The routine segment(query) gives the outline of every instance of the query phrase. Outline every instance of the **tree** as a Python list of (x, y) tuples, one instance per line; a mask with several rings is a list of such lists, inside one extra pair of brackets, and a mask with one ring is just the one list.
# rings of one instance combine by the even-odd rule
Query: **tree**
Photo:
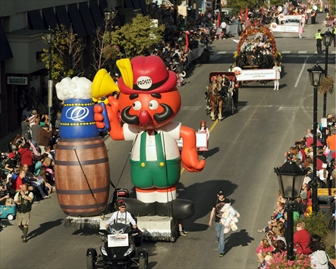
[[(244, 13), (245, 11), (246, 6), (250, 9), (257, 6), (262, 6), (267, 7), (268, 3), (268, 1), (266, 0), (237, 0), (233, 1), (229, 1), (229, 5), (233, 8), (233, 12), (236, 14), (239, 14), (241, 8)], [(282, 6), (283, 4), (283, 0), (270, 0), (270, 6)]]
[[(82, 56), (82, 49), (83, 51), (82, 40), (74, 32), (72, 26), (68, 31), (64, 25), (57, 25), (55, 31), (55, 38), (50, 50), (48, 49), (44, 49), (41, 55), (41, 59), (45, 64), (48, 70), (52, 69), (52, 79), (55, 81), (59, 81), (65, 77), (71, 77), (75, 75), (80, 76), (83, 71), (84, 70), (80, 70), (80, 63)], [(52, 66), (50, 66), (50, 52), (52, 57)], [(47, 44), (45, 36), (43, 36), (42, 39)]]
[(149, 16), (144, 16), (139, 14), (132, 19), (132, 23), (126, 24), (120, 28), (118, 26), (113, 33), (106, 33), (104, 36), (104, 40), (106, 40), (108, 44), (104, 49), (104, 56), (117, 54), (118, 57), (125, 57), (132, 58), (139, 55), (147, 55), (151, 54), (153, 49), (160, 43), (162, 42), (165, 25), (155, 25)]
[(92, 66), (95, 71), (97, 71), (102, 68), (111, 69), (107, 67), (111, 62), (116, 60), (118, 57), (118, 50), (114, 48), (117, 46), (111, 47), (111, 37), (113, 26), (114, 18), (109, 20), (105, 20), (105, 24), (103, 28), (100, 27), (96, 29), (95, 34), (93, 41), (93, 45), (94, 49), (92, 50), (93, 60)]

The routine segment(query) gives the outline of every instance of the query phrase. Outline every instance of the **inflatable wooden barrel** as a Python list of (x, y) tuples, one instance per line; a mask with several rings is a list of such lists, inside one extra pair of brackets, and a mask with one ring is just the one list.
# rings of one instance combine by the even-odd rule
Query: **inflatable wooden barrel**
[(73, 139), (61, 138), (57, 144), (55, 160), (55, 179), (57, 195), (60, 206), (64, 213), (71, 216), (79, 216), (86, 217), (99, 215), (103, 212), (107, 204), (109, 193), (109, 180), (110, 176), (107, 152), (104, 142), (101, 137), (94, 137), (90, 138), (85, 138)]

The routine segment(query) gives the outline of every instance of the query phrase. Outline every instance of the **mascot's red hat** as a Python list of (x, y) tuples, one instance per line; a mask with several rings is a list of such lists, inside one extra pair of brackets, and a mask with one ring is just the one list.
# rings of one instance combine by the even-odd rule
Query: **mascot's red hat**
[(131, 60), (133, 75), (134, 78), (133, 83), (133, 89), (126, 86), (124, 82), (122, 76), (118, 81), (118, 86), (121, 92), (128, 94), (137, 93), (149, 93), (147, 94), (156, 93), (160, 93), (167, 92), (171, 90), (175, 89), (177, 80), (176, 74), (172, 71), (168, 71), (163, 61), (160, 57), (156, 56), (137, 56)]

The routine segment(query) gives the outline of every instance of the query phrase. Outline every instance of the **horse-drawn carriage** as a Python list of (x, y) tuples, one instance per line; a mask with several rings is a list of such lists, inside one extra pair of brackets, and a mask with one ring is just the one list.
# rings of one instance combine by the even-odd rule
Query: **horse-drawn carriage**
[(207, 115), (210, 114), (212, 120), (223, 120), (224, 118), (223, 112), (227, 109), (229, 109), (232, 115), (238, 111), (238, 94), (239, 84), (237, 84), (236, 76), (234, 72), (222, 72), (211, 72), (209, 75), (209, 85), (206, 87), (207, 91), (205, 92), (206, 106), (206, 111)]

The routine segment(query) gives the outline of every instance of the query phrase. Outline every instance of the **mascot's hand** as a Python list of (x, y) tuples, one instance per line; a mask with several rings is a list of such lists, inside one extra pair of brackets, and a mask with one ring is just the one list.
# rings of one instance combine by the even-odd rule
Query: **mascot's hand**
[(181, 158), (182, 164), (185, 169), (190, 172), (198, 172), (202, 171), (205, 165), (205, 161), (203, 160), (198, 160), (198, 153), (196, 147), (196, 135), (194, 131), (194, 130), (189, 127), (183, 126), (181, 126), (180, 135), (182, 139), (183, 137), (183, 145), (181, 153)]
[[(106, 125), (105, 121), (110, 119), (105, 119), (104, 115), (103, 114), (104, 106), (103, 102), (102, 104), (96, 104), (94, 107), (94, 119), (96, 123), (97, 128), (100, 129), (104, 129)], [(111, 107), (107, 106), (105, 106), (105, 108), (109, 116), (111, 109)]]
[[(185, 169), (190, 172), (198, 172), (202, 171), (204, 167), (206, 162), (203, 160), (198, 160), (198, 156), (197, 154), (196, 147), (193, 151), (192, 149), (193, 152), (187, 150), (183, 153), (185, 153), (185, 155), (182, 153), (181, 160), (182, 158), (182, 164)], [(182, 156), (190, 156), (193, 155), (194, 151), (196, 151), (196, 158), (192, 158), (184, 157)]]
[[(108, 121), (111, 123), (115, 121), (118, 121), (118, 102), (113, 96), (109, 96), (108, 99), (108, 105), (100, 104), (99, 103), (94, 106), (94, 119), (96, 122), (96, 127), (100, 129), (104, 129), (106, 125), (104, 121)], [(105, 119), (103, 112), (104, 108), (103, 107), (104, 105), (109, 119)]]

